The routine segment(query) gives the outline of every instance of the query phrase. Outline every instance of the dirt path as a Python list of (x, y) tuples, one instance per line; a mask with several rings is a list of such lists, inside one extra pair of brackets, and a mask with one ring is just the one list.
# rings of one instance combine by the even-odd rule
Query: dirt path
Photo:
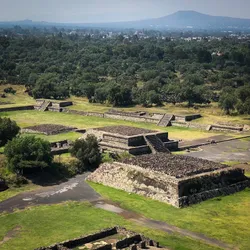
[(101, 200), (97, 201), (91, 202), (95, 207), (103, 209), (118, 214), (127, 220), (146, 227), (151, 228), (169, 233), (177, 233), (183, 236), (198, 240), (212, 246), (218, 247), (222, 249), (229, 250), (238, 250), (238, 248), (218, 240), (213, 238), (208, 237), (203, 234), (194, 232), (177, 227), (164, 222), (154, 220), (146, 218), (136, 213), (131, 211), (125, 210), (119, 207), (119, 205), (110, 201), (105, 200)]
[(19, 230), (20, 232), (21, 228), (20, 226), (17, 226), (11, 230), (4, 236), (3, 240), (0, 241), (0, 246), (3, 244), (16, 236)]

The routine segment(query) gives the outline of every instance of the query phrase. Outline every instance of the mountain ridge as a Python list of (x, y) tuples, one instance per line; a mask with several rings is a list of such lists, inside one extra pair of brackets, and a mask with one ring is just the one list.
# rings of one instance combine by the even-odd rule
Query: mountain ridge
[(161, 29), (176, 28), (183, 29), (187, 28), (200, 29), (226, 29), (230, 28), (239, 29), (250, 29), (250, 19), (244, 18), (238, 18), (223, 16), (215, 16), (201, 13), (193, 10), (185, 11), (181, 10), (169, 15), (157, 18), (153, 18), (135, 21), (118, 22), (90, 23), (61, 23), (41, 21), (42, 22), (34, 22), (31, 20), (26, 20), (11, 22), (0, 22), (0, 25), (9, 25), (13, 24), (18, 25), (49, 26), (68, 26), (83, 27), (116, 28), (142, 28), (149, 29), (147, 28)]

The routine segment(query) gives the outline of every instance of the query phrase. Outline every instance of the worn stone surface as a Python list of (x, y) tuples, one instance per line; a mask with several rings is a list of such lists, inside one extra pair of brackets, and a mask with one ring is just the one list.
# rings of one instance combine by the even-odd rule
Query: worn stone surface
[(202, 159), (198, 159), (193, 157), (178, 155), (172, 155), (163, 153), (159, 153), (155, 155), (143, 155), (135, 157), (129, 159), (125, 159), (121, 162), (132, 165), (136, 165), (146, 169), (161, 172), (174, 177), (179, 178), (192, 175), (219, 169), (226, 168), (226, 165)]
[(32, 126), (22, 129), (22, 132), (31, 133), (42, 133), (48, 135), (52, 135), (61, 133), (71, 131), (75, 129), (77, 129), (76, 128), (64, 126), (63, 125), (49, 124), (42, 124), (40, 125)]
[(106, 127), (96, 128), (96, 130), (97, 130), (110, 133), (123, 135), (128, 136), (138, 135), (152, 133), (157, 132), (158, 131), (151, 130), (140, 128), (128, 126), (110, 126)]
[[(185, 161), (182, 159), (179, 163), (178, 160), (179, 156), (171, 160), (171, 158), (163, 158), (163, 155), (156, 155), (154, 167), (150, 166), (150, 161), (146, 161), (147, 157), (143, 160), (145, 160), (146, 167), (142, 167), (135, 164), (139, 162), (136, 158), (140, 158), (141, 156), (133, 157), (133, 160), (126, 164), (117, 162), (102, 164), (95, 172), (88, 176), (88, 180), (118, 189), (124, 190), (129, 193), (134, 193), (167, 203), (177, 207), (183, 207), (209, 199), (218, 196), (231, 194), (242, 190), (249, 186), (250, 183), (248, 178), (244, 174), (244, 170), (239, 168), (234, 168), (218, 164), (211, 162), (211, 166), (217, 166), (219, 167), (206, 168), (202, 168), (204, 161), (200, 162), (201, 169), (197, 169), (197, 165), (194, 172), (192, 172), (192, 167), (196, 165), (188, 165), (185, 170)], [(163, 163), (160, 162), (165, 160), (165, 169)], [(191, 162), (195, 160), (194, 157)]]
[[(157, 243), (150, 239), (144, 236), (128, 230), (124, 228), (118, 226), (113, 228), (105, 229), (99, 232), (78, 238), (59, 243), (46, 247), (40, 247), (35, 250), (61, 250), (74, 249), (77, 247), (80, 249), (106, 250), (117, 249), (126, 249), (132, 247), (136, 250), (136, 243), (139, 247), (140, 242), (145, 242), (145, 247), (147, 242), (153, 242), (153, 245), (160, 247)], [(112, 243), (107, 243), (105, 238), (113, 235), (117, 235), (124, 236), (124, 238), (120, 240), (116, 240)]]
[[(82, 138), (86, 138), (87, 134), (94, 134), (98, 138), (100, 147), (104, 152), (107, 151), (116, 153), (119, 152), (127, 152), (134, 155), (148, 154), (153, 152), (169, 152), (169, 149), (178, 150), (178, 141), (169, 140), (167, 132), (159, 132), (151, 130), (144, 129), (126, 126), (111, 126), (109, 127), (104, 127), (92, 129), (88, 129)], [(155, 137), (149, 140), (148, 136)]]

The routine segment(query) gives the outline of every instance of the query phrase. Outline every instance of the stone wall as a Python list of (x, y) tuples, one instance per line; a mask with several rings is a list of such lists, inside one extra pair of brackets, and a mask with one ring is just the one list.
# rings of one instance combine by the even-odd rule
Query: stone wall
[(27, 106), (20, 106), (14, 107), (4, 108), (0, 108), (0, 112), (5, 112), (16, 111), (29, 110), (33, 110), (34, 108), (34, 106), (33, 105), (29, 105)]
[(199, 129), (203, 130), (207, 130), (208, 125), (204, 124), (195, 123), (180, 121), (171, 121), (172, 126), (184, 127), (191, 128)]
[(210, 130), (215, 130), (224, 131), (228, 131), (239, 132), (243, 131), (243, 127), (232, 126), (220, 125), (211, 125)]
[(61, 111), (68, 113), (80, 115), (85, 116), (92, 116), (104, 118), (104, 113), (94, 112), (89, 112), (74, 110), (64, 109)]
[(175, 206), (178, 206), (178, 181), (174, 178), (155, 171), (144, 169), (137, 166), (124, 164), (115, 162), (111, 164), (107, 163), (103, 164), (93, 173), (89, 175), (88, 180), (108, 186), (119, 189), (123, 190), (129, 193), (135, 193), (141, 195), (146, 196), (150, 198), (169, 203)]
[(194, 114), (192, 115), (174, 115), (176, 121), (189, 121), (194, 120), (202, 117), (201, 116), (200, 114)]
[(211, 190), (219, 188), (225, 187), (247, 180), (247, 177), (244, 176), (244, 170), (238, 168), (234, 169), (234, 168), (223, 170), (219, 170), (212, 172), (209, 173), (209, 175), (205, 174), (202, 174), (179, 181), (179, 197), (193, 195), (197, 193), (202, 193), (202, 192)]
[(132, 236), (121, 240), (116, 243), (116, 249), (128, 248), (129, 246), (133, 244), (137, 244), (142, 241), (142, 239), (141, 235), (137, 234), (139, 235), (134, 235)]
[(181, 197), (179, 200), (179, 207), (185, 207), (194, 204), (199, 203), (206, 200), (214, 198), (219, 196), (223, 196), (233, 194), (237, 192), (241, 191), (249, 187), (250, 187), (250, 181), (248, 180), (246, 180), (229, 186), (206, 191), (189, 196)]
[(201, 202), (201, 201), (222, 195), (226, 195), (240, 191), (250, 186), (250, 180), (244, 175), (244, 171), (241, 169), (234, 169), (229, 167), (225, 169), (217, 170), (205, 173), (197, 174), (189, 177), (177, 178), (170, 176), (159, 171), (155, 171), (151, 169), (147, 169), (133, 165), (124, 164), (115, 162), (116, 163), (107, 163), (103, 164), (93, 173), (89, 175), (88, 180), (118, 189), (124, 190), (129, 193), (134, 193), (155, 199), (160, 201), (165, 202), (177, 207), (182, 207)]
[(83, 245), (93, 241), (100, 240), (103, 238), (111, 236), (117, 234), (117, 228), (115, 227), (113, 228), (107, 229), (100, 231), (100, 232), (77, 238), (52, 245), (48, 247), (41, 247), (34, 250), (50, 250), (59, 249), (56, 247), (61, 246), (72, 249), (80, 245)]
[(167, 142), (164, 142), (165, 147), (169, 149), (171, 151), (177, 151), (179, 148), (179, 143), (180, 142), (171, 140)]
[(157, 133), (156, 136), (163, 142), (168, 142), (169, 140), (168, 136), (168, 132), (165, 132), (161, 133)]
[[(159, 242), (157, 242), (144, 236), (145, 235), (137, 234), (132, 231), (126, 230), (125, 228), (117, 226), (113, 228), (103, 230), (97, 233), (91, 234), (87, 236), (83, 236), (75, 239), (66, 241), (52, 245), (48, 247), (41, 247), (34, 250), (57, 250), (74, 249), (81, 246), (81, 249), (104, 250), (110, 250), (114, 249), (116, 250), (121, 249), (125, 249), (136, 250), (137, 248), (142, 249), (149, 249), (148, 246), (156, 248), (160, 248)], [(106, 244), (105, 238), (114, 236), (116, 235), (123, 236), (126, 238), (118, 239), (110, 244)], [(104, 241), (103, 244), (105, 245), (98, 246), (91, 244), (97, 241)], [(83, 246), (89, 243), (94, 246), (91, 247)]]
[(149, 117), (143, 116), (139, 117), (141, 116), (126, 115), (122, 114), (117, 114), (105, 113), (104, 116), (106, 118), (122, 120), (138, 122), (144, 122), (158, 124), (159, 120), (160, 119)]

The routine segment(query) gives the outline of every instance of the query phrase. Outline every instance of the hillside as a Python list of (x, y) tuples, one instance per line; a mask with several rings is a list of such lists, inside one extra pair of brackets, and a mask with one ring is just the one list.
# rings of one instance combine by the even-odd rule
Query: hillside
[(61, 23), (39, 22), (34, 22), (31, 20), (26, 20), (11, 22), (0, 22), (0, 27), (8, 27), (12, 26), (19, 25), (23, 27), (34, 27), (32, 26), (41, 27), (47, 26), (68, 27), (84, 27), (107, 28), (130, 28), (161, 29), (197, 29), (226, 30), (250, 30), (250, 19), (237, 18), (220, 16), (216, 16), (204, 14), (194, 11), (179, 11), (169, 15), (157, 18), (149, 19), (134, 21), (122, 22), (100, 23)]

